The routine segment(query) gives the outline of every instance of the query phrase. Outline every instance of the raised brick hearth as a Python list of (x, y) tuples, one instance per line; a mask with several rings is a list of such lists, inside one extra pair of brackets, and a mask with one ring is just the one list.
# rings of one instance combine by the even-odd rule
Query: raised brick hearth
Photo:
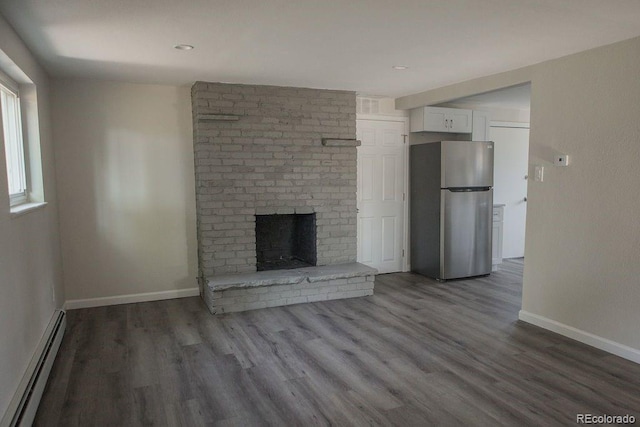
[(317, 266), (325, 266), (356, 263), (356, 133), (355, 92), (268, 86), (256, 86), (198, 82), (192, 87), (192, 103), (193, 107), (199, 266), (202, 292), (207, 292), (209, 282), (216, 277), (256, 272), (256, 215), (270, 215), (315, 214), (316, 235), (315, 248)]
[(295, 269), (215, 276), (207, 282), (204, 300), (211, 313), (217, 314), (301, 303), (366, 296), (373, 294), (376, 270), (358, 263), (350, 263), (327, 266), (299, 268)]

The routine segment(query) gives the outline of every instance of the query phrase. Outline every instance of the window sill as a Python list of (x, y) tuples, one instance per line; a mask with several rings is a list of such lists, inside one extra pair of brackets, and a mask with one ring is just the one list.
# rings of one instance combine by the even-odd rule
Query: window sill
[(14, 206), (10, 208), (10, 214), (11, 218), (19, 217), (33, 211), (38, 210), (43, 208), (48, 204), (45, 202), (37, 202), (33, 203), (26, 203)]

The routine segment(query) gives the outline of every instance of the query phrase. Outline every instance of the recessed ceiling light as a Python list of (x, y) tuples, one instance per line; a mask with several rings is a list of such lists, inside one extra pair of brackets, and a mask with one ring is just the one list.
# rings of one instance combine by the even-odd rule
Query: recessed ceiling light
[(395, 70), (407, 70), (409, 67), (408, 66), (396, 65), (391, 67)]
[(194, 48), (194, 46), (186, 44), (179, 44), (173, 47), (178, 50), (185, 50), (185, 51), (189, 50), (193, 50)]

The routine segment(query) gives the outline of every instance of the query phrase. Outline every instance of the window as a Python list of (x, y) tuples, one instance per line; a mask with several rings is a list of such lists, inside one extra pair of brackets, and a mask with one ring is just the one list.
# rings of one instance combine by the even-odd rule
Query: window
[(21, 116), (20, 101), (17, 84), (4, 75), (0, 74), (0, 99), (2, 114), (1, 113), (2, 135), (4, 143), (7, 167), (8, 179), (8, 187), (10, 199), (10, 205), (13, 206), (27, 202), (27, 188), (25, 164), (25, 155), (22, 132), (22, 123)]

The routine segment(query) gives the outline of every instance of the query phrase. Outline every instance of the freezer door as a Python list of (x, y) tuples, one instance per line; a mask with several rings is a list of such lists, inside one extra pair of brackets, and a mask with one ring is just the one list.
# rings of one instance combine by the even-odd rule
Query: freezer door
[(489, 274), (491, 270), (492, 252), (492, 227), (493, 189), (482, 191), (464, 191), (458, 192), (447, 190), (441, 190), (441, 244), (440, 275), (442, 279), (450, 279)]
[(441, 141), (441, 188), (470, 187), (493, 187), (494, 151), (492, 141)]

